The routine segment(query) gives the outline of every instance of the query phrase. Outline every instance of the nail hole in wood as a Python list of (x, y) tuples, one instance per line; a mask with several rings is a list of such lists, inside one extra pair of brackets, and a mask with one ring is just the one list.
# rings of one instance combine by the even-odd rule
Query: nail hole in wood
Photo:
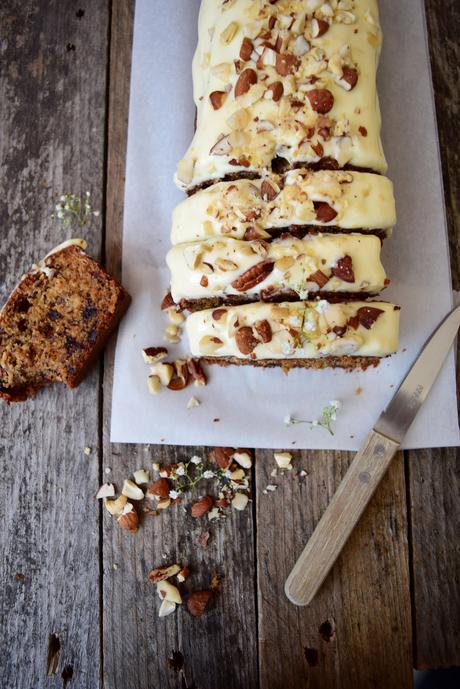
[(69, 684), (70, 683), (73, 677), (73, 667), (70, 665), (66, 665), (63, 670), (61, 676), (63, 680), (63, 689), (65, 689), (68, 683)]
[(79, 19), (83, 18), (85, 11), (82, 9), (78, 9), (75, 14), (77, 15), (75, 16)]
[(321, 624), (318, 631), (322, 639), (327, 642), (331, 641), (335, 634), (335, 622), (332, 620), (327, 620)]
[(310, 647), (305, 647), (304, 650), (305, 657), (307, 662), (310, 667), (314, 667), (318, 665), (318, 653), (317, 649)]
[(66, 49), (68, 52), (75, 51), (76, 49), (75, 45), (72, 43), (68, 43), (67, 42)]
[(59, 638), (56, 634), (53, 633), (49, 635), (48, 644), (47, 674), (49, 676), (56, 675), (59, 661), (61, 646)]

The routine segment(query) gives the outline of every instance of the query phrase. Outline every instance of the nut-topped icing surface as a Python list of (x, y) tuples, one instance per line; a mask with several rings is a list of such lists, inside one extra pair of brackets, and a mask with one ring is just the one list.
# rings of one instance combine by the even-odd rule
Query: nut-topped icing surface
[(197, 107), (197, 129), (190, 148), (177, 167), (176, 184), (188, 190), (235, 173), (263, 173), (271, 168), (273, 159), (280, 158), (292, 166), (302, 164), (335, 168), (348, 166), (386, 172), (386, 163), (380, 140), (380, 116), (376, 86), (376, 73), (381, 43), (381, 37), (376, 0), (222, 0), (202, 0), (199, 22), (199, 40), (193, 63), (194, 96)]
[(253, 361), (269, 360), (319, 359), (323, 357), (383, 357), (394, 353), (398, 346), (399, 318), (399, 307), (385, 302), (359, 302), (331, 303), (321, 300), (315, 301), (274, 304), (260, 303), (200, 311), (190, 315), (186, 324), (192, 355), (210, 358), (241, 358)]
[(375, 295), (387, 285), (386, 275), (380, 260), (381, 241), (375, 235), (341, 234), (308, 235), (301, 240), (287, 234), (270, 242), (262, 240), (249, 241), (217, 238), (175, 245), (168, 254), (167, 261), (171, 274), (171, 293), (175, 302), (219, 297), (224, 300), (231, 295), (251, 299), (264, 298), (268, 299), (280, 292), (293, 292), (295, 297), (303, 299), (315, 292), (362, 292)]
[(396, 219), (393, 185), (388, 178), (376, 174), (345, 171), (314, 171), (303, 169), (294, 169), (283, 175), (273, 175), (254, 180), (242, 179), (230, 182), (221, 182), (197, 192), (179, 204), (173, 212), (171, 239), (173, 244), (207, 238), (213, 236), (268, 239), (272, 230), (296, 226), (331, 227), (347, 230), (371, 231), (380, 230), (385, 234), (390, 234)]

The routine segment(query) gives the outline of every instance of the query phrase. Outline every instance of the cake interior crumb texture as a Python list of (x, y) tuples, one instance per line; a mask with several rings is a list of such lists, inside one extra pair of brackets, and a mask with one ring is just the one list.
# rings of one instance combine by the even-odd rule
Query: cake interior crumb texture
[(79, 384), (105, 343), (107, 339), (130, 303), (130, 297), (124, 288), (97, 263), (77, 246), (71, 245), (50, 255), (36, 268), (27, 273), (13, 292), (0, 313), (0, 397), (9, 402), (22, 401), (35, 394), (41, 388), (54, 382), (65, 382), (71, 389)]

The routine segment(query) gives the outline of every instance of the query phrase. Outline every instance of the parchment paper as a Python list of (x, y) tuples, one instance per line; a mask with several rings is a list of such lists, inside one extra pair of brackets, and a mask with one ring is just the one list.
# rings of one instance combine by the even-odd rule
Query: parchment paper
[[(287, 377), (279, 370), (208, 367), (210, 382), (206, 388), (191, 387), (181, 392), (164, 391), (158, 396), (149, 395), (146, 384), (148, 369), (141, 357), (141, 348), (162, 344), (166, 318), (158, 308), (169, 278), (163, 262), (169, 246), (170, 218), (174, 205), (183, 198), (172, 182), (175, 165), (188, 147), (193, 133), (194, 109), (192, 98), (191, 61), (196, 44), (198, 0), (137, 1), (136, 6), (128, 140), (123, 246), (123, 281), (134, 301), (121, 326), (117, 344), (113, 395), (111, 440), (121, 442), (246, 446), (252, 447), (356, 450), (390, 398), (428, 335), (452, 306), (451, 279), (433, 97), (423, 9), (421, 0), (380, 0), (384, 45), (379, 76), (384, 144), (397, 197), (398, 224), (392, 239), (384, 244), (384, 262), (392, 283), (384, 298), (402, 304), (401, 352), (365, 373), (334, 371), (293, 371)], [(406, 439), (405, 448), (459, 445), (454, 359), (452, 352), (437, 382)], [(331, 399), (339, 399), (344, 404), (331, 436), (322, 428), (283, 425), (287, 414), (314, 420)], [(187, 351), (185, 340), (180, 346), (167, 346), (174, 357)], [(187, 411), (186, 404), (192, 394), (201, 401), (201, 406)]]

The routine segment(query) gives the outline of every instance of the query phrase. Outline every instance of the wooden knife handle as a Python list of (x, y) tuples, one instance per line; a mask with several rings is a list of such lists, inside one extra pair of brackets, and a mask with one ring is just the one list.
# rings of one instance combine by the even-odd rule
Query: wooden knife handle
[(372, 430), (361, 449), (354, 458), (330, 503), (286, 581), (285, 592), (288, 598), (296, 605), (308, 605), (317, 593), (370, 500), (399, 446), (398, 443)]

